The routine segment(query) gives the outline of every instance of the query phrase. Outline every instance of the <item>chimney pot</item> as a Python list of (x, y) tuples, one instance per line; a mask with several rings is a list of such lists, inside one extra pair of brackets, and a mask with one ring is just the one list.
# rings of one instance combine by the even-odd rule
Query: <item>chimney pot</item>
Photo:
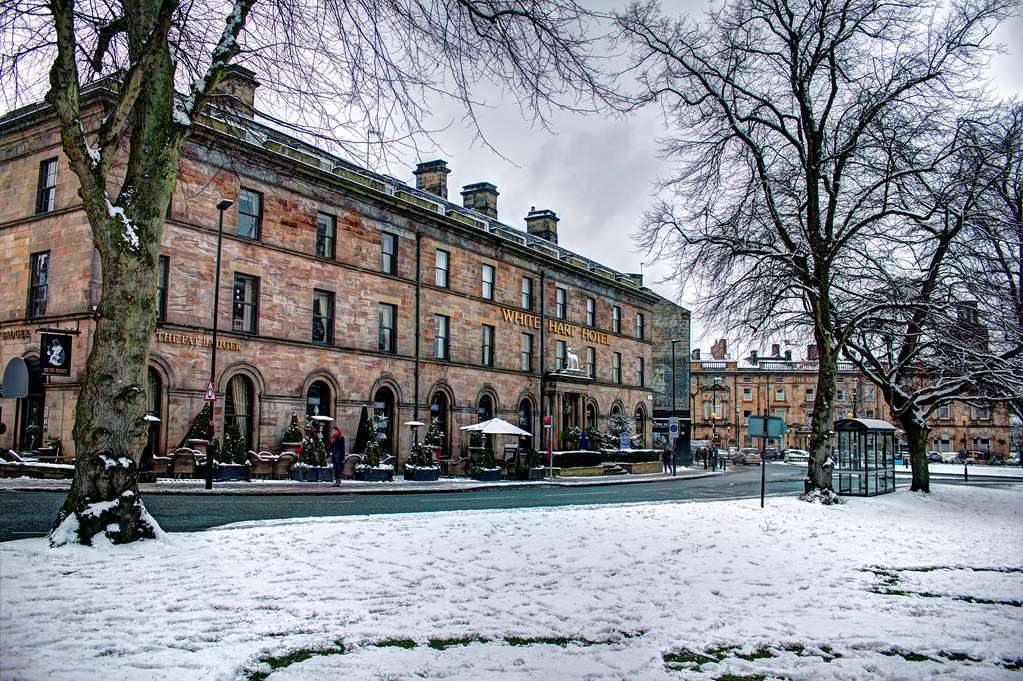
[(547, 209), (538, 210), (532, 206), (525, 219), (528, 233), (556, 244), (558, 243), (557, 224), (559, 220), (555, 212)]
[(445, 160), (439, 159), (418, 164), (414, 173), (416, 177), (416, 188), (440, 197), (446, 200), (448, 196), (447, 187), (447, 175), (451, 172)]
[(772, 351), (771, 353), (772, 357), (779, 357), (780, 355), (780, 344), (775, 343), (770, 347), (772, 347)]
[(498, 216), (497, 207), (497, 198), (499, 194), (496, 187), (492, 184), (487, 182), (480, 182), (464, 186), (461, 192), (463, 199), (463, 207), (474, 210), (496, 220)]
[(700, 357), (701, 353), (700, 349), (697, 348), (692, 350), (692, 359), (696, 361), (700, 361)]
[(783, 353), (786, 361), (791, 361), (792, 359), (792, 354), (791, 350), (787, 350)]
[(231, 99), (224, 104), (225, 108), (232, 108), (238, 113), (249, 118), (254, 117), (254, 102), (255, 92), (260, 84), (256, 79), (256, 73), (238, 64), (229, 64), (225, 69), (220, 81), (215, 90), (217, 94), (226, 96)]
[(818, 361), (819, 359), (818, 346), (815, 344), (809, 344), (807, 347), (807, 359), (810, 361)]

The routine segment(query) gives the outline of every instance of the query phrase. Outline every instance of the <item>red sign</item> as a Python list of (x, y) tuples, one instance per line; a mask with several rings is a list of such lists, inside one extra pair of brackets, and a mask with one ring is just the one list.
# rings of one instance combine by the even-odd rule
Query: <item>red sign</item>
[(543, 425), (546, 426), (550, 426), (551, 424), (551, 416), (546, 414), (543, 418)]
[(210, 380), (204, 396), (204, 402), (211, 403), (215, 402), (216, 400), (214, 385), (213, 381)]

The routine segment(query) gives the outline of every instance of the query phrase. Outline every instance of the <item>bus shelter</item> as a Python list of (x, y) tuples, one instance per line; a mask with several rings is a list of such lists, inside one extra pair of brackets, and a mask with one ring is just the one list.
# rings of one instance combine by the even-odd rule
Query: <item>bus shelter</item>
[(897, 447), (894, 426), (882, 420), (853, 418), (837, 420), (834, 425), (836, 440), (836, 460), (833, 473), (837, 478), (837, 492), (842, 495), (859, 496), (871, 496), (893, 492), (895, 488), (895, 458)]

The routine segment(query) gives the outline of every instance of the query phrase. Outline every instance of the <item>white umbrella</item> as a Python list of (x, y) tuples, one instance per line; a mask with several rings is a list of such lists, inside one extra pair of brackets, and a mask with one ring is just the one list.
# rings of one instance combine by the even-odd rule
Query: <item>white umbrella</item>
[(329, 422), (334, 420), (333, 418), (325, 415), (315, 415), (310, 418), (316, 421)]
[(494, 418), (487, 421), (467, 426), (461, 427), (460, 430), (467, 431), (478, 431), (488, 435), (503, 435), (532, 436), (530, 433), (500, 418)]
[(403, 423), (403, 425), (411, 427), (421, 427), (426, 425), (424, 422), (412, 420), (413, 421), (408, 421)]

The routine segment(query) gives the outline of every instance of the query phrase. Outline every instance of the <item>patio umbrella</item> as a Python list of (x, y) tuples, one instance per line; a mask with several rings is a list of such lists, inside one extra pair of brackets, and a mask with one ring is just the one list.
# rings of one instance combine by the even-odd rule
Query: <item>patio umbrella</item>
[(312, 420), (317, 421), (326, 422), (330, 422), (334, 420), (333, 418), (325, 415), (316, 415), (311, 417)]
[(531, 436), (530, 433), (500, 418), (494, 418), (487, 421), (459, 428), (464, 431), (478, 431), (486, 435), (498, 435)]

